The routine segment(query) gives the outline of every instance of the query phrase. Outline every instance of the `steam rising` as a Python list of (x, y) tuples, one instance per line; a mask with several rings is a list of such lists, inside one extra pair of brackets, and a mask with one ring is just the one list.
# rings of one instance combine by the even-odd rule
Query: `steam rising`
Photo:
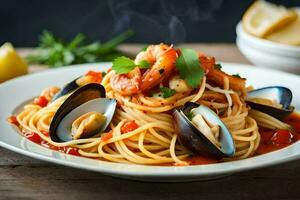
[(121, 1), (115, 0), (110, 0), (109, 5), (113, 16), (115, 20), (114, 33), (116, 34), (128, 29), (132, 29), (136, 32), (136, 37), (141, 37), (147, 43), (159, 42), (164, 41), (168, 43), (176, 44), (184, 42), (186, 38), (186, 30), (184, 23), (211, 22), (215, 21), (213, 13), (221, 7), (222, 0), (213, 0), (215, 1), (205, 0), (200, 1), (192, 0), (185, 1), (155, 0), (146, 1), (132, 0)]

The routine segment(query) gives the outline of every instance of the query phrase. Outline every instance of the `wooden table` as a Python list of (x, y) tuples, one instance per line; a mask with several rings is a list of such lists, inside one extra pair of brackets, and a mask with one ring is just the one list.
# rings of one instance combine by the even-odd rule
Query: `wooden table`
[[(110, 199), (114, 200), (121, 199), (141, 199), (145, 200), (150, 199), (176, 199), (180, 200), (201, 199), (244, 199), (300, 199), (300, 195), (299, 191), (300, 185), (300, 160), (280, 165), (236, 174), (220, 179), (202, 182), (180, 183), (147, 183), (124, 180), (105, 176), (101, 174), (52, 164), (34, 159), (0, 148), (0, 199), (75, 199)], [(235, 46), (231, 44), (194, 44), (192, 45), (183, 45), (215, 55), (221, 61), (247, 63), (246, 59), (242, 56)], [(123, 45), (121, 48), (129, 52), (136, 52), (144, 45)], [(24, 55), (31, 51), (30, 49), (20, 49), (20, 53)], [(44, 69), (39, 67), (33, 67), (29, 70), (33, 72)]]

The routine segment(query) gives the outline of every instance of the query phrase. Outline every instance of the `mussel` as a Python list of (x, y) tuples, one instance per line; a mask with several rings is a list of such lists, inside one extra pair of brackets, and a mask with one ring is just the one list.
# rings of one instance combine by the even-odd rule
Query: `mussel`
[(77, 79), (78, 80), (83, 76), (81, 76), (75, 79), (63, 86), (59, 92), (55, 94), (51, 100), (52, 102), (61, 97), (62, 96), (63, 96), (75, 90), (76, 89), (77, 89), (81, 86), (77, 83)]
[[(217, 115), (216, 113), (206, 106), (191, 102), (187, 102), (182, 108), (174, 109), (173, 116), (175, 120), (175, 124), (178, 131), (180, 141), (188, 148), (194, 152), (203, 155), (207, 155), (212, 156), (217, 158), (228, 157), (232, 157), (235, 152), (235, 145), (231, 134), (227, 127)], [(212, 131), (218, 135), (217, 138), (213, 138), (215, 135), (212, 138)]]
[[(90, 83), (79, 88), (72, 93), (58, 109), (55, 114), (51, 122), (49, 130), (49, 134), (52, 140), (56, 142), (62, 142), (69, 141), (73, 139), (84, 138), (90, 137), (96, 134), (105, 130), (109, 124), (113, 117), (116, 107), (116, 100), (107, 98), (105, 98), (105, 90), (103, 86), (99, 84), (94, 83)], [(81, 116), (87, 116), (86, 120), (87, 127), (82, 128), (75, 126), (75, 132), (74, 131), (74, 127), (71, 127), (73, 123), (78, 123), (75, 121), (81, 120)], [(75, 133), (80, 128), (80, 133)]]
[(64, 86), (62, 88), (57, 94), (55, 94), (51, 101), (53, 102), (55, 100), (79, 88), (80, 87), (85, 85), (91, 83), (90, 80), (89, 76), (84, 75), (82, 76), (81, 76), (68, 83)]
[(246, 100), (247, 104), (253, 109), (266, 113), (280, 120), (282, 120), (294, 111), (294, 107), (292, 106), (291, 105), (292, 98), (292, 94), (291, 90), (285, 87), (279, 86), (269, 86), (271, 87), (258, 88), (260, 89), (253, 90), (249, 92)]

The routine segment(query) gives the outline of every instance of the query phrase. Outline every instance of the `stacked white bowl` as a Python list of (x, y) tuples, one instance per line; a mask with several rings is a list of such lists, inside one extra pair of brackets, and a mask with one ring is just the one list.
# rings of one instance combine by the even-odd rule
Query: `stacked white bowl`
[[(240, 23), (236, 27), (237, 37), (236, 42), (239, 49), (249, 61), (258, 66), (262, 67), (266, 67), (294, 73), (300, 74), (300, 47), (281, 44), (264, 39), (259, 38), (251, 35), (245, 31)], [(299, 32), (300, 35), (300, 29)]]

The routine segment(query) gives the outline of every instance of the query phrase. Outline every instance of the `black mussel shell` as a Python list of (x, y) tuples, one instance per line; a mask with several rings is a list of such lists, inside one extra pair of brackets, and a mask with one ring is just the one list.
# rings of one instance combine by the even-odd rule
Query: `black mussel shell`
[[(235, 145), (231, 134), (228, 129), (218, 116), (212, 110), (205, 106), (196, 103), (188, 102), (181, 108), (177, 109), (173, 112), (173, 116), (175, 120), (175, 125), (178, 131), (180, 141), (188, 148), (194, 152), (198, 154), (212, 156), (217, 158), (228, 157), (232, 157), (235, 152)], [(200, 114), (208, 120), (213, 123), (220, 126), (220, 135), (219, 139), (221, 146), (220, 148), (210, 141), (206, 136), (202, 134), (196, 126), (189, 120), (188, 116), (192, 109), (196, 108), (195, 112)]]
[(105, 96), (105, 90), (103, 86), (99, 84), (93, 83), (85, 85), (79, 88), (66, 99), (63, 104), (59, 107), (54, 116), (51, 122), (49, 130), (49, 134), (52, 140), (56, 142), (62, 142), (62, 140), (57, 136), (56, 131), (59, 125), (63, 118), (73, 110), (83, 104), (97, 98), (104, 98)]
[(77, 79), (81, 78), (83, 76), (81, 76), (68, 83), (64, 86), (62, 88), (59, 92), (55, 94), (51, 100), (51, 102), (52, 102), (61, 97), (79, 88), (80, 86), (76, 83)]
[(290, 105), (292, 100), (292, 95), (293, 97), (291, 90), (285, 87), (279, 86), (270, 86), (272, 87), (267, 87), (261, 88), (248, 92), (248, 97), (246, 98), (262, 97), (260, 98), (272, 99), (282, 105), (282, 108), (278, 108), (250, 101), (251, 100), (246, 100), (247, 104), (253, 109), (266, 113), (280, 120), (282, 120), (292, 113), (294, 111), (294, 107)]

